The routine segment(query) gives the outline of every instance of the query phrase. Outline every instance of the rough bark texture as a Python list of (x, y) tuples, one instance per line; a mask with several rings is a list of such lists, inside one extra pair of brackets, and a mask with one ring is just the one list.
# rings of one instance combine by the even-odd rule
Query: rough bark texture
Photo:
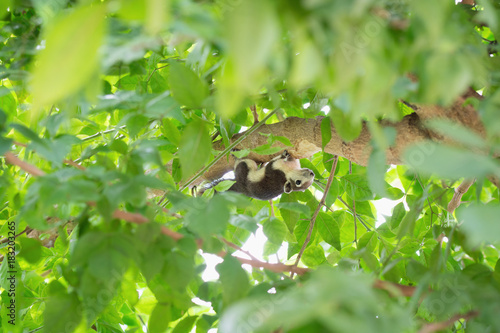
[[(397, 135), (395, 145), (386, 150), (387, 164), (402, 164), (401, 157), (404, 149), (410, 145), (426, 139), (443, 142), (444, 138), (427, 130), (423, 125), (424, 121), (433, 118), (446, 118), (463, 125), (484, 136), (485, 130), (477, 113), (471, 104), (463, 105), (467, 97), (482, 98), (474, 92), (470, 90), (449, 107), (420, 105), (410, 105), (416, 112), (406, 116), (399, 122), (393, 123), (386, 121), (381, 122), (382, 126), (389, 126), (395, 128)], [(238, 149), (253, 148), (267, 143), (267, 137), (258, 133), (271, 133), (275, 135), (287, 137), (293, 145), (293, 149), (287, 148), (293, 157), (300, 158), (306, 158), (321, 150), (321, 132), (320, 125), (323, 117), (308, 119), (290, 117), (281, 122), (263, 126), (241, 143)], [(371, 151), (371, 136), (367, 125), (363, 124), (362, 130), (358, 138), (350, 142), (343, 141), (332, 125), (332, 138), (325, 148), (325, 152), (344, 157), (360, 165), (366, 165)], [(211, 180), (219, 178), (225, 173), (232, 170), (234, 158), (221, 160), (203, 175), (206, 180)], [(267, 162), (274, 156), (264, 156), (252, 154), (248, 157), (260, 162)], [(224, 149), (221, 141), (214, 143), (214, 149), (219, 150)], [(245, 134), (241, 133), (234, 136), (233, 140)], [(279, 141), (276, 145), (285, 148)]]

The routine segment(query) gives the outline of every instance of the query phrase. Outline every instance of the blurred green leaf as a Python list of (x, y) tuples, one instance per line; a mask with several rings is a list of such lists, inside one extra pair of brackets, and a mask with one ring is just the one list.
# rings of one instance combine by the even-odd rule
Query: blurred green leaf
[(226, 255), (223, 262), (217, 265), (216, 269), (220, 276), (220, 281), (222, 284), (222, 292), (225, 305), (228, 305), (246, 296), (250, 288), (248, 276), (238, 260), (230, 255)]
[(176, 326), (172, 332), (173, 333), (190, 333), (193, 328), (195, 323), (199, 317), (197, 316), (187, 316), (187, 317), (180, 321)]
[(33, 78), (31, 83), (33, 90), (33, 99), (38, 107), (48, 106), (76, 92), (84, 87), (96, 73), (98, 69), (100, 56), (98, 50), (103, 41), (105, 29), (105, 6), (96, 5), (76, 7), (70, 12), (63, 12), (47, 26), (44, 33), (45, 47), (38, 56), (38, 63), (33, 72)]
[(211, 139), (204, 124), (200, 120), (195, 120), (186, 127), (182, 135), (178, 154), (182, 168), (182, 174), (184, 179), (186, 179), (200, 169), (209, 159), (211, 155)]
[(470, 245), (474, 246), (478, 246), (483, 242), (496, 243), (500, 241), (500, 226), (497, 222), (497, 219), (500, 213), (500, 206), (494, 205), (489, 205), (473, 204), (466, 207), (459, 207), (457, 214), (460, 219), (464, 221), (462, 227), (467, 235), (467, 239)]
[(417, 171), (429, 174), (432, 173), (443, 178), (458, 178), (465, 177), (469, 178), (478, 177), (484, 177), (488, 175), (500, 175), (500, 168), (493, 158), (466, 150), (458, 148), (450, 147), (435, 143), (426, 142), (414, 145), (407, 149), (404, 154), (404, 160)]
[(323, 151), (325, 147), (328, 143), (329, 143), (332, 137), (331, 120), (329, 117), (325, 117), (321, 122), (321, 128), (322, 146)]
[(387, 196), (386, 183), (384, 177), (386, 170), (386, 152), (378, 149), (373, 149), (370, 155), (368, 163), (367, 174), (370, 187), (373, 192), (381, 196), (385, 197)]
[(24, 258), (28, 263), (34, 264), (38, 262), (42, 258), (42, 254), (41, 249), (42, 249), (42, 245), (40, 241), (36, 239), (21, 237), (19, 240), (21, 246), (21, 250), (19, 256)]
[(148, 323), (148, 327), (149, 331), (154, 332), (165, 332), (167, 329), (171, 320), (171, 305), (167, 304), (157, 303), (154, 309), (151, 313)]
[(282, 220), (272, 217), (268, 219), (263, 223), (263, 230), (264, 234), (268, 239), (271, 243), (279, 245), (283, 242), (288, 231), (286, 224)]
[[(43, 314), (44, 322), (43, 332), (51, 333), (55, 331), (60, 332), (67, 332), (68, 322), (75, 326), (71, 327), (77, 327), (83, 319), (82, 314), (82, 306), (75, 292), (68, 294), (62, 292), (50, 296)], [(57, 281), (52, 283), (58, 283)]]

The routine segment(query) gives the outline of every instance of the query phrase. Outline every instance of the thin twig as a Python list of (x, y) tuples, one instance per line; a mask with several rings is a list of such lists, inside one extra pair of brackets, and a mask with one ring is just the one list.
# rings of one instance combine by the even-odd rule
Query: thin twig
[(391, 296), (393, 297), (400, 296), (409, 297), (413, 296), (413, 295), (417, 289), (417, 287), (403, 285), (387, 281), (377, 280), (376, 280), (373, 285), (374, 288), (388, 291)]
[(126, 127), (126, 125), (122, 125), (124, 126), (116, 127), (116, 128), (103, 131), (99, 132), (81, 139), (81, 141), (87, 141), (105, 134), (111, 133), (117, 131)]
[(218, 238), (230, 247), (245, 254), (255, 261), (258, 261), (258, 259), (249, 252), (245, 250), (244, 250), (240, 247), (232, 242), (221, 237)]
[[(354, 242), (356, 245), (357, 247), (357, 222), (356, 205), (355, 198), (352, 198), (353, 202), (352, 213), (353, 211), (354, 223)], [(352, 174), (352, 163), (353, 162), (349, 161), (349, 174)]]
[(165, 235), (169, 237), (170, 237), (176, 241), (177, 241), (184, 237), (185, 236), (181, 234), (169, 229), (164, 226), (161, 227), (161, 232)]
[(86, 169), (86, 168), (72, 160), (66, 159), (64, 159), (63, 162), (76, 168), (80, 170), (85, 171)]
[(425, 325), (420, 329), (419, 333), (431, 333), (443, 330), (447, 328), (451, 325), (456, 321), (461, 319), (468, 320), (477, 317), (479, 314), (479, 312), (474, 310), (464, 314), (458, 314), (453, 316), (449, 319), (443, 322), (431, 323)]
[(46, 173), (35, 166), (19, 159), (18, 157), (11, 152), (6, 152), (4, 155), (7, 163), (18, 166), (19, 167), (26, 172), (34, 176), (44, 176), (45, 174)]
[(154, 69), (148, 77), (146, 81), (148, 84), (153, 74), (157, 71), (164, 68), (170, 66), (168, 65), (164, 65), (166, 66), (157, 67), (159, 68), (154, 68)]
[[(15, 165), (21, 168), (21, 169), (34, 176), (44, 176), (46, 173), (39, 169), (35, 166), (31, 164), (21, 160), (11, 152), (6, 152), (4, 156), (6, 160), (9, 164)], [(133, 213), (122, 211), (117, 209), (113, 213), (113, 217), (118, 218), (134, 223), (138, 224), (145, 223), (149, 221), (146, 217), (141, 214), (137, 213)], [(86, 202), (90, 206), (96, 206), (95, 202)]]
[(276, 273), (291, 272), (292, 274), (303, 275), (310, 270), (306, 268), (297, 267), (296, 265), (288, 265), (281, 263), (272, 263), (264, 262), (257, 260), (253, 260), (237, 257), (236, 258), (243, 264), (247, 264), (253, 267), (260, 268), (264, 268)]
[(363, 219), (362, 219), (360, 215), (354, 211), (354, 209), (347, 204), (342, 198), (339, 195), (337, 199), (351, 211), (351, 213), (355, 214), (360, 222), (365, 228), (367, 231), (371, 231), (370, 227), (372, 227), (375, 231), (376, 229)]
[[(25, 233), (27, 233), (34, 229), (29, 228), (31, 227), (26, 227), (23, 231), (13, 237), (16, 238)], [(0, 240), (0, 244), (7, 243), (9, 241), (9, 237), (7, 237), (5, 238)]]
[(297, 266), (310, 240), (315, 223), (317, 217), (321, 208), (324, 204), (329, 190), (331, 186), (336, 168), (338, 160), (338, 156), (335, 156), (331, 171), (321, 200), (316, 209), (311, 219), (309, 226), (309, 230), (306, 239), (303, 244), (301, 249), (293, 266)]
[[(72, 166), (77, 168), (83, 171), (85, 168), (79, 164), (73, 161), (68, 159), (64, 159), (63, 162), (66, 164), (72, 165)], [(17, 141), (13, 141), (13, 143), (14, 145), (22, 147), (27, 148), (27, 144), (22, 143)]]
[(170, 211), (169, 210), (154, 203), (147, 202), (147, 205), (152, 206), (154, 206), (161, 209), (164, 213), (173, 217), (180, 218), (184, 218), (181, 215)]

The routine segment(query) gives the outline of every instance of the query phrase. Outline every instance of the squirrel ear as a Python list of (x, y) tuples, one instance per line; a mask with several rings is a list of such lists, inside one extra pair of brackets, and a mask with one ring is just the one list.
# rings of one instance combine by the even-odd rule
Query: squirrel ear
[(292, 192), (292, 185), (290, 181), (287, 181), (284, 186), (284, 192), (288, 194)]

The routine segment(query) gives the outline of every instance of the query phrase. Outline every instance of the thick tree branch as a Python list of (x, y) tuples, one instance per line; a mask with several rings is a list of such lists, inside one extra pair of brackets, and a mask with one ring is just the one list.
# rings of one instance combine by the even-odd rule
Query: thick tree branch
[[(445, 139), (426, 129), (422, 122), (434, 118), (445, 118), (460, 124), (483, 136), (485, 135), (485, 129), (474, 107), (470, 104), (464, 104), (467, 98), (483, 98), (471, 89), (470, 89), (449, 107), (445, 107), (433, 105), (410, 105), (415, 112), (406, 116), (400, 121), (396, 123), (384, 120), (380, 122), (381, 126), (394, 128), (397, 134), (395, 145), (390, 147), (386, 152), (387, 164), (402, 164), (401, 156), (406, 147), (429, 138), (435, 141), (441, 141)], [(295, 147), (291, 149), (279, 143), (275, 144), (288, 149), (293, 157), (300, 158), (306, 158), (321, 150), (321, 121), (323, 117), (308, 119), (290, 117), (281, 122), (262, 126), (258, 131), (248, 135), (246, 139), (236, 146), (237, 149), (250, 149), (267, 143), (267, 137), (259, 133), (270, 134), (287, 137)], [(334, 155), (338, 155), (360, 165), (366, 166), (371, 150), (371, 136), (367, 124), (363, 124), (361, 132), (356, 140), (349, 142), (343, 141), (332, 124), (332, 138), (323, 151)], [(219, 178), (225, 173), (232, 170), (233, 160), (222, 159), (206, 172), (203, 177), (206, 180), (213, 180)], [(252, 154), (248, 157), (260, 162), (267, 162), (274, 156), (265, 156)], [(219, 141), (214, 144), (214, 150), (224, 150), (223, 142)], [(243, 132), (236, 135), (232, 138), (233, 142), (247, 133)]]
[[(286, 137), (292, 142), (293, 148), (286, 147), (280, 143), (275, 144), (288, 149), (292, 156), (299, 158), (306, 158), (321, 150), (321, 130), (320, 125), (323, 117), (308, 119), (290, 117), (281, 122), (262, 126), (259, 131), (250, 135), (235, 148), (240, 149), (253, 148), (267, 143), (267, 137), (259, 133), (271, 134)], [(387, 151), (387, 164), (401, 164), (400, 156), (403, 150), (409, 145), (429, 138), (428, 132), (421, 125), (417, 114), (406, 115), (398, 124), (387, 121), (381, 121), (382, 126), (395, 128), (397, 133), (396, 144)], [(356, 140), (349, 142), (344, 142), (332, 125), (332, 137), (330, 141), (325, 147), (325, 152), (344, 157), (360, 165), (366, 165), (371, 151), (371, 135), (366, 124), (362, 124), (362, 131)], [(204, 174), (204, 179), (211, 180), (219, 178), (225, 173), (231, 170), (233, 162), (222, 159)], [(274, 156), (265, 156), (252, 154), (248, 157), (260, 162), (267, 162)], [(214, 144), (214, 150), (222, 150), (224, 144), (220, 141)], [(245, 132), (235, 135), (232, 139), (233, 141), (246, 134)]]

